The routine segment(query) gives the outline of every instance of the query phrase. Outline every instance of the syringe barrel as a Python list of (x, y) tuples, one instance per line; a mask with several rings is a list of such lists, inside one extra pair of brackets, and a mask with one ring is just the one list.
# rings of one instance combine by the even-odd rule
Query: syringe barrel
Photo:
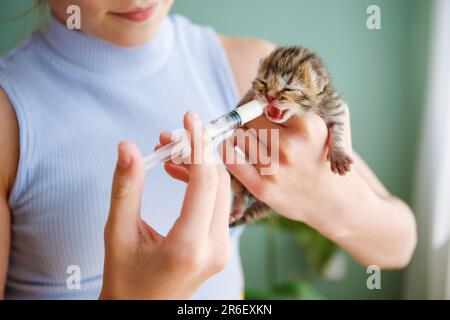
[(160, 148), (155, 152), (144, 158), (144, 164), (145, 170), (147, 170), (159, 163), (163, 163), (182, 154), (184, 145), (182, 147), (183, 140), (175, 140), (164, 146)]
[[(258, 101), (254, 100), (241, 106), (218, 118), (211, 121), (204, 126), (212, 140), (230, 131), (239, 127), (263, 114), (264, 105)], [(144, 158), (145, 170), (149, 169), (158, 163), (167, 161), (182, 154), (185, 147), (186, 142), (185, 138), (180, 140), (176, 140), (162, 147), (152, 154)]]
[(231, 130), (238, 128), (242, 125), (242, 120), (239, 114), (236, 110), (232, 110), (232, 111), (218, 118), (211, 121), (204, 126), (206, 130), (212, 139), (220, 136), (226, 133)]

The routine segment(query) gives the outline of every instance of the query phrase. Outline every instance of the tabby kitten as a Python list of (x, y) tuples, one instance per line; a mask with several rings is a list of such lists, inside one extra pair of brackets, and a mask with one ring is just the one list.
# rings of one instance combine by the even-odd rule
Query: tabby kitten
[[(330, 77), (320, 59), (312, 50), (299, 46), (277, 48), (260, 62), (258, 73), (251, 88), (238, 105), (241, 105), (256, 99), (266, 104), (264, 114), (271, 122), (282, 123), (286, 121), (292, 116), (300, 116), (305, 112), (310, 111), (315, 113), (321, 117), (327, 125), (329, 134), (327, 142), (328, 152), (327, 157), (332, 171), (344, 176), (350, 169), (353, 160), (345, 151), (343, 145), (344, 119), (346, 115), (346, 105), (332, 86)], [(230, 218), (230, 226), (235, 226), (256, 220), (266, 216), (272, 211), (266, 204), (253, 198), (248, 191), (236, 178), (232, 178), (232, 186), (234, 193), (234, 199), (232, 211)], [(246, 198), (250, 198), (253, 202), (245, 210)]]

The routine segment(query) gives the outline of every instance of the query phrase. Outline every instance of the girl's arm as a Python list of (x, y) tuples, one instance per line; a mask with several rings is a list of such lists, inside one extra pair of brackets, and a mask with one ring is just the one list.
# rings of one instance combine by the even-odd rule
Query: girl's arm
[(4, 92), (0, 88), (0, 178), (0, 299), (3, 299), (10, 251), (11, 225), (11, 220), (10, 211), (8, 207), (8, 194), (13, 184), (15, 178), (19, 156), (19, 134), (16, 116), (10, 103)]
[(0, 191), (0, 299), (4, 299), (4, 293), (6, 277), (9, 258), (10, 236), (10, 226), (11, 226), (9, 209), (7, 206), (6, 196), (5, 193)]
[(276, 48), (276, 46), (272, 43), (264, 40), (256, 39), (248, 39), (224, 36), (223, 35), (219, 37), (224, 48), (234, 76), (235, 78), (238, 90), (241, 97), (250, 89), (253, 81), (257, 73), (258, 65), (260, 60)]
[[(401, 200), (389, 194), (359, 157), (355, 157), (355, 164), (351, 171), (343, 177), (332, 173), (326, 155), (327, 128), (322, 119), (313, 113), (307, 113), (300, 119), (291, 119), (282, 126), (278, 126), (280, 138), (279, 145), (279, 162), (275, 175), (260, 175), (257, 169), (262, 164), (227, 164), (228, 169), (253, 195), (281, 214), (293, 220), (304, 222), (339, 245), (363, 265), (377, 265), (382, 268), (402, 268), (409, 263), (416, 244), (416, 230), (414, 217), (409, 207)], [(248, 128), (263, 129), (273, 126), (267, 119), (261, 117), (247, 124)], [(350, 132), (346, 131), (344, 142), (351, 151)], [(351, 128), (348, 123), (346, 128)]]
[[(281, 128), (280, 154), (286, 154), (287, 163), (280, 163), (280, 171), (274, 176), (260, 177), (252, 168), (244, 166), (227, 167), (255, 196), (288, 218), (303, 221), (341, 246), (363, 265), (375, 264), (387, 268), (399, 268), (408, 264), (414, 250), (417, 238), (415, 220), (410, 208), (401, 200), (391, 195), (361, 158), (355, 152), (354, 157), (355, 162), (351, 173), (344, 177), (337, 176), (331, 173), (328, 163), (323, 155), (327, 133), (323, 122), (313, 117), (306, 117), (300, 124), (291, 123), (291, 128)], [(249, 88), (256, 73), (259, 60), (271, 52), (276, 47), (269, 42), (252, 39), (243, 39), (221, 36), (222, 44), (226, 51), (241, 97)], [(254, 129), (274, 127), (267, 119), (259, 118), (246, 126)], [(351, 137), (349, 129), (345, 139), (351, 151)], [(346, 120), (350, 129), (350, 120)]]
[[(405, 202), (389, 193), (363, 160), (354, 152), (354, 174), (352, 188), (347, 190), (351, 194), (352, 190), (359, 189), (359, 193), (350, 198), (355, 200), (354, 204), (342, 208), (342, 221), (345, 233), (340, 235), (327, 227), (322, 233), (337, 243), (363, 265), (377, 265), (383, 268), (403, 268), (409, 264), (417, 242), (417, 235), (415, 218), (410, 208)], [(344, 195), (346, 190), (341, 193)]]

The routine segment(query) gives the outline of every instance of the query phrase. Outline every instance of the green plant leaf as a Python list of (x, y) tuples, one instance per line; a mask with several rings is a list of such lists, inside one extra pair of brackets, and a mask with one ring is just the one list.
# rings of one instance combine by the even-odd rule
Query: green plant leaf
[(322, 274), (327, 265), (338, 250), (338, 246), (331, 241), (321, 235), (315, 230), (303, 223), (294, 221), (277, 214), (273, 214), (271, 217), (261, 221), (268, 227), (278, 229), (293, 235), (304, 252), (309, 270), (310, 273), (317, 274)]
[(325, 298), (311, 285), (305, 281), (291, 281), (280, 284), (269, 290), (258, 289), (252, 288), (247, 288), (245, 294), (245, 299), (250, 300), (281, 300), (319, 300)]

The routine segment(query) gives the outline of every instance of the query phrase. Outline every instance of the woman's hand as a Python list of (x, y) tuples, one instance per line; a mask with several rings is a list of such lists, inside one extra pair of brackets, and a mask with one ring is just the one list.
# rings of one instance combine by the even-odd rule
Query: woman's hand
[[(200, 164), (182, 165), (184, 179), (188, 184), (180, 216), (166, 237), (160, 235), (140, 218), (141, 197), (145, 174), (141, 155), (135, 145), (126, 142), (120, 144), (118, 162), (113, 182), (110, 213), (105, 228), (105, 257), (103, 283), (100, 299), (185, 299), (191, 297), (206, 280), (224, 268), (228, 259), (230, 248), (228, 221), (230, 206), (229, 174), (211, 161), (204, 161)], [(205, 136), (201, 145), (192, 144), (194, 155), (196, 147), (201, 149), (203, 160), (212, 159), (213, 155), (211, 143)], [(185, 117), (185, 127), (193, 137), (193, 128), (196, 115), (189, 112)]]
[[(409, 208), (400, 200), (391, 196), (361, 159), (355, 153), (352, 171), (343, 177), (333, 173), (326, 158), (326, 141), (328, 134), (324, 120), (312, 113), (307, 113), (301, 118), (292, 118), (282, 125), (278, 125), (269, 121), (263, 116), (246, 125), (246, 129), (276, 129), (279, 133), (278, 151), (279, 155), (278, 170), (272, 175), (260, 175), (260, 168), (265, 167), (259, 159), (253, 159), (255, 166), (249, 163), (239, 164), (245, 161), (236, 151), (233, 158), (242, 158), (226, 165), (229, 171), (256, 197), (270, 206), (277, 212), (293, 220), (302, 221), (340, 245), (364, 265), (376, 264), (382, 267), (404, 267), (409, 261), (416, 243), (415, 221)], [(223, 143), (222, 147), (233, 148), (236, 144), (249, 156), (248, 146), (240, 145), (244, 140), (232, 137)], [(351, 155), (350, 122), (347, 117), (344, 138), (346, 151)], [(258, 136), (262, 146), (268, 149), (267, 154), (273, 155), (277, 146), (272, 146), (271, 139), (264, 139), (264, 135)], [(226, 151), (223, 157), (226, 164)]]
[[(247, 157), (252, 156), (249, 151), (249, 141), (237, 138), (238, 131), (221, 145), (228, 151), (221, 153), (224, 161), (232, 174), (256, 197), (267, 204), (279, 213), (291, 219), (311, 224), (315, 226), (330, 222), (336, 230), (336, 223), (330, 220), (329, 212), (334, 212), (352, 195), (342, 197), (342, 186), (350, 180), (351, 173), (344, 177), (335, 174), (331, 171), (329, 163), (326, 159), (326, 149), (327, 129), (323, 120), (314, 113), (307, 113), (301, 118), (292, 118), (282, 125), (275, 124), (264, 117), (260, 117), (247, 124), (244, 129), (258, 132), (257, 137), (261, 147), (268, 149), (267, 154), (274, 160), (269, 164), (261, 164), (264, 160), (259, 157), (252, 160), (251, 164), (236, 152), (233, 155), (234, 159), (241, 158), (240, 161), (228, 162), (224, 155), (236, 146), (245, 151)], [(345, 132), (345, 143), (346, 151), (351, 154), (350, 132)], [(269, 136), (277, 129), (279, 139), (274, 141)], [(267, 169), (271, 166), (270, 174), (261, 175), (261, 168)], [(259, 134), (260, 129), (268, 129), (268, 137), (264, 134)], [(344, 127), (349, 128), (349, 123)], [(273, 162), (278, 158), (278, 163)], [(278, 157), (274, 155), (278, 151)], [(250, 143), (255, 143), (254, 139)]]

